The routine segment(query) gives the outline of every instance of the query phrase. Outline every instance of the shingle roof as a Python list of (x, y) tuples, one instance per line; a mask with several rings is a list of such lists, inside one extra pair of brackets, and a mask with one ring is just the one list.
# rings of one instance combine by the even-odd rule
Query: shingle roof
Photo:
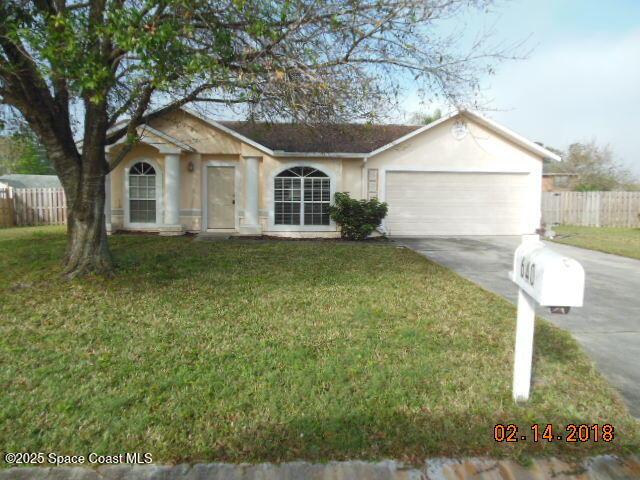
[(0, 183), (4, 183), (13, 188), (61, 188), (61, 183), (59, 179), (56, 175), (40, 175), (18, 174), (8, 174), (0, 177)]
[(277, 151), (308, 153), (334, 153), (338, 152), (351, 153), (369, 153), (396, 140), (421, 127), (417, 125), (400, 125), (392, 124), (382, 125), (360, 124), (332, 124), (312, 126), (302, 124), (282, 123), (268, 123), (244, 121), (220, 121), (218, 123), (272, 150)]

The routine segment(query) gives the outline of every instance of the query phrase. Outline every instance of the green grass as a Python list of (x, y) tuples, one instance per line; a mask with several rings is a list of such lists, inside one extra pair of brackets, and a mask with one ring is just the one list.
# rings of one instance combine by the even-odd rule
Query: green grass
[[(64, 231), (54, 228), (0, 230), (0, 449), (7, 451), (49, 451), (66, 454), (151, 452), (155, 462), (204, 461), (261, 461), (398, 458), (407, 461), (442, 455), (493, 455), (523, 458), (541, 454), (576, 456), (597, 453), (639, 451), (639, 426), (568, 334), (538, 320), (536, 335), (535, 382), (530, 403), (516, 407), (510, 398), (515, 310), (509, 303), (412, 252), (392, 245), (307, 242), (195, 242), (189, 238), (114, 235), (110, 240), (119, 269), (117, 278), (61, 281), (59, 260), (65, 245)], [(612, 423), (615, 427), (616, 441), (583, 444), (522, 442), (508, 445), (493, 441), (495, 423), (517, 423), (526, 435), (531, 423), (553, 423), (558, 430), (570, 423)]]
[(554, 239), (554, 241), (584, 248), (633, 258), (640, 259), (640, 228), (585, 227), (579, 226), (558, 226), (553, 229), (560, 235)]

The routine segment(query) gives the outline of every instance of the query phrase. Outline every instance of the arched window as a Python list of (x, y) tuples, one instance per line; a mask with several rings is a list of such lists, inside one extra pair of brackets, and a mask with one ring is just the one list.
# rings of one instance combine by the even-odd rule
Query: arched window
[(154, 167), (145, 162), (138, 162), (132, 166), (129, 172), (129, 214), (131, 223), (156, 223), (156, 173)]
[(330, 220), (328, 210), (330, 203), (330, 179), (326, 174), (314, 168), (308, 167), (293, 167), (282, 172), (275, 177), (274, 189), (275, 214), (273, 222), (277, 225), (330, 225)]

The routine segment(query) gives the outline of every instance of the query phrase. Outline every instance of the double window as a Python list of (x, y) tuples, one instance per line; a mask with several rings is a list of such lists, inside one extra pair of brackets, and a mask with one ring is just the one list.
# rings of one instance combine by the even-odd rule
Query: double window
[(145, 162), (138, 162), (132, 166), (129, 172), (129, 214), (131, 223), (156, 223), (156, 173), (154, 167)]
[(330, 179), (326, 174), (314, 168), (308, 167), (293, 167), (282, 172), (274, 178), (275, 225), (330, 225), (330, 219), (328, 211), (330, 203)]

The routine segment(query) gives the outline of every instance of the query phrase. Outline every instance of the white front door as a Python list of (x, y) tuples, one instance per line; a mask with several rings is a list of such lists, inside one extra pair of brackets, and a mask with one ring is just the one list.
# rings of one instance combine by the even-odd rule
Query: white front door
[(389, 207), (385, 225), (390, 235), (399, 236), (454, 235), (519, 235), (525, 233), (526, 217), (528, 201), (528, 175), (515, 173), (406, 172), (387, 172), (385, 199)]
[(233, 229), (236, 227), (235, 222), (235, 167), (227, 166), (208, 166), (207, 171), (207, 229)]

